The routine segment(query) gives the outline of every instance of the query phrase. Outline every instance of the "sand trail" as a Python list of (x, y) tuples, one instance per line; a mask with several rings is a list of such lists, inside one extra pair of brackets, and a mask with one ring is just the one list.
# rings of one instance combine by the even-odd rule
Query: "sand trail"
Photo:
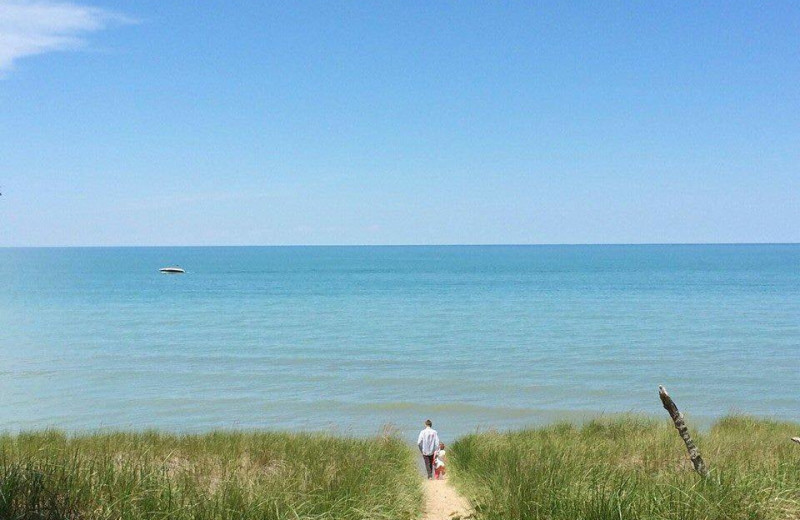
[(424, 485), (425, 499), (425, 512), (421, 520), (465, 520), (470, 517), (471, 509), (468, 500), (458, 493), (448, 480), (426, 480)]

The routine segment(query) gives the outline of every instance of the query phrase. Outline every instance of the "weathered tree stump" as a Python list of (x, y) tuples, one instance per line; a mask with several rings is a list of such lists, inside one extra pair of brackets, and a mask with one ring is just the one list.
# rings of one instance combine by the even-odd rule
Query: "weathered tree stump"
[(706, 479), (709, 475), (709, 471), (690, 435), (682, 413), (678, 409), (676, 405), (663, 386), (659, 385), (659, 396), (665, 409), (667, 410), (678, 432), (685, 444), (696, 472)]

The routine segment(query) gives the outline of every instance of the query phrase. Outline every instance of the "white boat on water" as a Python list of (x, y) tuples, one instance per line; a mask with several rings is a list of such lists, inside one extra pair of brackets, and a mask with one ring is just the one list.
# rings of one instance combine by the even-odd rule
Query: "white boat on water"
[(185, 273), (185, 270), (179, 267), (175, 266), (173, 267), (166, 267), (159, 269), (160, 272), (166, 274), (181, 274)]

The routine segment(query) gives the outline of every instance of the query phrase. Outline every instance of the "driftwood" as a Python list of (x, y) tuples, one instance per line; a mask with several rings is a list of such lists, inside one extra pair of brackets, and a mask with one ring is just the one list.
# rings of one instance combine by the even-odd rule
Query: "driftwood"
[(679, 434), (686, 445), (691, 460), (696, 472), (706, 479), (709, 475), (709, 471), (690, 435), (682, 413), (678, 409), (676, 405), (663, 386), (659, 386), (659, 396), (665, 409), (667, 410)]
[(791, 440), (799, 444), (800, 444), (800, 437), (792, 437)]

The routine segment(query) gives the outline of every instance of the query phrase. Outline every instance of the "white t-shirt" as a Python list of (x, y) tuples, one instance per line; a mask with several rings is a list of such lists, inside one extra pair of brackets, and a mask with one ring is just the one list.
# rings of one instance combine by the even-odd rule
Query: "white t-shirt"
[(444, 467), (445, 465), (446, 454), (446, 450), (439, 450), (436, 452), (436, 456), (435, 467), (437, 468)]

